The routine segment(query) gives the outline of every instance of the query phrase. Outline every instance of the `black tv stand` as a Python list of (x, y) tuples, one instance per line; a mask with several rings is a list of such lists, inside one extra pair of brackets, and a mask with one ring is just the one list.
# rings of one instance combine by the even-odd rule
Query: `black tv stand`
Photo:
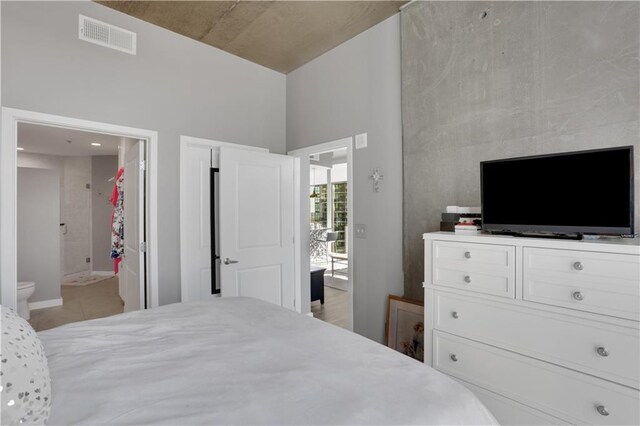
[(553, 234), (537, 233), (533, 232), (529, 233), (523, 232), (497, 231), (487, 231), (493, 235), (505, 235), (517, 237), (538, 238), (556, 239), (577, 240), (583, 240), (584, 234), (579, 233), (575, 234)]

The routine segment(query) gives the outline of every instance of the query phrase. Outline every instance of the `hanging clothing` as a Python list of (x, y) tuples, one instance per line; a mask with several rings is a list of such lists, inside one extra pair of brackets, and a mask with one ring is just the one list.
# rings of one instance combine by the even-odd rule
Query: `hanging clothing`
[(111, 258), (114, 259), (114, 272), (117, 274), (119, 270), (119, 264), (123, 258), (124, 250), (124, 168), (119, 168), (110, 200), (114, 208), (112, 219), (111, 246)]

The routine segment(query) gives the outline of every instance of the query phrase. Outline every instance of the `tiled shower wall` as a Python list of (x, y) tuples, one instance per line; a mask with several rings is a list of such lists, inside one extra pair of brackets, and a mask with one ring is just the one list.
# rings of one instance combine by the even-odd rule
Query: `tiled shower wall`
[(92, 263), (93, 271), (109, 272), (113, 271), (113, 262), (110, 256), (113, 206), (110, 201), (110, 197), (114, 186), (114, 182), (109, 180), (117, 175), (118, 167), (118, 156), (94, 156), (91, 158), (92, 178)]
[(90, 264), (85, 260), (91, 256), (90, 233), (91, 227), (91, 190), (86, 185), (91, 183), (91, 157), (66, 157), (63, 164), (61, 200), (61, 223), (65, 223), (67, 232), (63, 237), (62, 255), (63, 259), (63, 274), (67, 275), (91, 270)]

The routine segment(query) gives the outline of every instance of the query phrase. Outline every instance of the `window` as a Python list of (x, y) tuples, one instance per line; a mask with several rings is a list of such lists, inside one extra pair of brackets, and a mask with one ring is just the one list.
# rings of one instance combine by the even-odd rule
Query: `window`
[(326, 183), (321, 185), (310, 185), (310, 223), (312, 229), (323, 228), (327, 228), (327, 187)]
[(334, 245), (334, 251), (338, 253), (346, 253), (347, 250), (345, 236), (345, 228), (348, 224), (347, 209), (347, 182), (333, 183), (333, 227), (334, 231), (338, 232), (338, 238)]

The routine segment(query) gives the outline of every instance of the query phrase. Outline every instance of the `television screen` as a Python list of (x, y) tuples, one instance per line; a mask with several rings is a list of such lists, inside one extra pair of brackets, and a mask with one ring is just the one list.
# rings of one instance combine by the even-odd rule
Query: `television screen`
[(615, 148), (481, 162), (481, 190), (483, 230), (518, 232), (543, 232), (569, 234), (634, 234), (633, 167), (633, 146)]

